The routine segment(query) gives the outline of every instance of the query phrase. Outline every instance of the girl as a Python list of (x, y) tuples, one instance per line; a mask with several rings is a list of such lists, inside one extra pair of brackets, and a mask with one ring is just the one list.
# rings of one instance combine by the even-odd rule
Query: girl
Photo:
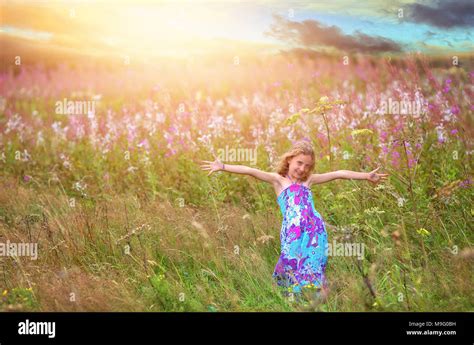
[(304, 141), (298, 143), (288, 152), (283, 155), (276, 172), (265, 172), (258, 169), (240, 165), (233, 165), (223, 164), (218, 158), (213, 162), (207, 161), (201, 166), (203, 170), (210, 170), (208, 176), (217, 171), (224, 171), (252, 176), (273, 185), (276, 195), (276, 199), (280, 207), (283, 217), (283, 221), (280, 234), (281, 248), (281, 253), (272, 276), (279, 286), (285, 286), (288, 293), (296, 293), (299, 297), (303, 287), (312, 287), (327, 294), (327, 284), (325, 276), (327, 257), (327, 233), (323, 219), (314, 206), (312, 193), (310, 188), (314, 184), (320, 184), (336, 179), (350, 179), (367, 180), (375, 184), (389, 175), (376, 173), (379, 167), (369, 173), (341, 170), (320, 174), (311, 174), (315, 164), (315, 156), (312, 145)]

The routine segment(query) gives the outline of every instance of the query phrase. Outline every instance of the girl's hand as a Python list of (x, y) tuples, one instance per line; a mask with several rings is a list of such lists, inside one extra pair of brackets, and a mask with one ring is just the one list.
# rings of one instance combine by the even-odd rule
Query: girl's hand
[(372, 183), (375, 184), (376, 184), (382, 180), (384, 180), (388, 178), (386, 177), (390, 175), (388, 174), (379, 174), (375, 172), (380, 169), (380, 167), (368, 173), (367, 174), (367, 180)]
[(207, 164), (201, 165), (202, 170), (210, 170), (208, 176), (217, 171), (223, 170), (224, 165), (223, 164), (217, 157), (214, 162), (201, 160), (204, 162), (209, 163)]

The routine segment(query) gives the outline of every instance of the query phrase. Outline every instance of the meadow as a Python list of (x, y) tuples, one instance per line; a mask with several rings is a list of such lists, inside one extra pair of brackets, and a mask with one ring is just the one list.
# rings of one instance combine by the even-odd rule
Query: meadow
[[(0, 242), (37, 244), (38, 256), (0, 256), (0, 310), (5, 311), (325, 311), (474, 311), (472, 263), (474, 259), (472, 167), (474, 75), (472, 57), (462, 57), (459, 66), (448, 57), (434, 60), (419, 53), (394, 57), (353, 55), (346, 59), (334, 56), (284, 55), (212, 59), (196, 58), (137, 63), (94, 63), (10, 66), (0, 73)], [(342, 169), (367, 172), (379, 167), (391, 177), (376, 187), (366, 181), (340, 180), (312, 187), (316, 208), (325, 220), (330, 241), (364, 243), (364, 258), (330, 255), (326, 272), (330, 290), (326, 299), (310, 299), (304, 304), (285, 297), (270, 279), (280, 252), (279, 234), (282, 218), (272, 187), (251, 177), (221, 172), (209, 176), (200, 169), (200, 160), (211, 160), (221, 150), (255, 150), (255, 160), (223, 161), (227, 164), (242, 164), (273, 172), (280, 156), (297, 140), (311, 140), (317, 155), (315, 174)], [(74, 105), (90, 102), (84, 109)]]

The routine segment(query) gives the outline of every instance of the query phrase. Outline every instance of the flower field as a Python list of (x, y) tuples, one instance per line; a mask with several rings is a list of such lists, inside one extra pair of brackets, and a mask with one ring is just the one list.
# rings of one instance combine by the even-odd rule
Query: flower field
[[(1, 257), (0, 310), (33, 311), (473, 311), (474, 294), (472, 282), (473, 242), (473, 156), (474, 67), (472, 56), (459, 57), (462, 63), (454, 66), (449, 56), (436, 58), (414, 53), (391, 58), (376, 55), (320, 56), (281, 54), (261, 57), (165, 59), (155, 62), (58, 64), (53, 66), (27, 64), (5, 68), (0, 75), (0, 237), (3, 242), (37, 244), (37, 258), (19, 256)], [(199, 168), (200, 161), (224, 154), (223, 163), (245, 165), (273, 172), (280, 156), (297, 140), (310, 140), (316, 152), (315, 174), (342, 169), (368, 172), (380, 166), (391, 178), (375, 187), (364, 181), (337, 181), (312, 187), (316, 207), (327, 224), (329, 242), (347, 240), (365, 244), (364, 258), (330, 255), (326, 272), (330, 290), (327, 298), (300, 303), (284, 297), (270, 279), (280, 251), (279, 233), (282, 218), (272, 186), (250, 177), (221, 172), (209, 176)], [(255, 153), (253, 157), (238, 154), (239, 150)]]

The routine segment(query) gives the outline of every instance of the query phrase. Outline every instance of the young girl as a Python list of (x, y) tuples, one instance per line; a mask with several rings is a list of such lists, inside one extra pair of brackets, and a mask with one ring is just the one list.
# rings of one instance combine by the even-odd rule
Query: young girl
[(312, 146), (307, 142), (303, 141), (298, 143), (288, 152), (283, 155), (276, 172), (265, 172), (258, 169), (240, 165), (232, 165), (224, 164), (217, 159), (213, 162), (207, 161), (201, 166), (203, 170), (210, 170), (208, 176), (217, 171), (224, 171), (252, 176), (260, 180), (270, 183), (274, 188), (283, 217), (283, 221), (280, 234), (281, 248), (281, 253), (272, 276), (279, 286), (286, 287), (288, 292), (300, 295), (303, 287), (310, 287), (327, 293), (327, 285), (325, 273), (327, 258), (327, 233), (323, 219), (315, 208), (311, 188), (312, 184), (320, 184), (336, 179), (350, 179), (367, 180), (375, 184), (389, 175), (376, 173), (379, 167), (369, 173), (341, 170), (320, 174), (311, 174), (315, 164), (315, 156)]

